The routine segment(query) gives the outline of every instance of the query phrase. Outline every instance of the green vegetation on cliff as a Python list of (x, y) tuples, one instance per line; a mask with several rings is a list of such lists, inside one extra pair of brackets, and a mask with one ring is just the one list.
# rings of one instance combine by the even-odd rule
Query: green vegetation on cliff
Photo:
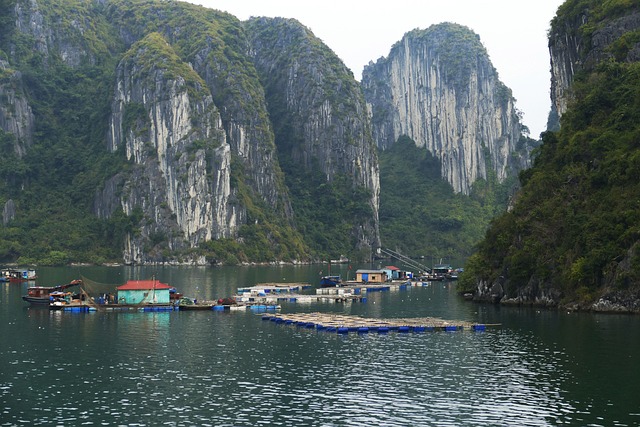
[(488, 180), (479, 180), (474, 184), (471, 195), (467, 196), (454, 192), (452, 187), (440, 176), (440, 162), (424, 148), (418, 148), (412, 140), (407, 137), (401, 137), (394, 145), (379, 154), (381, 177), (380, 212), (381, 236), (384, 246), (410, 256), (421, 256), (437, 258), (463, 258), (469, 255), (475, 244), (481, 240), (490, 220), (506, 208), (508, 197), (515, 180), (499, 184), (494, 176), (490, 176)]
[(477, 279), (493, 282), (500, 276), (504, 277), (506, 295), (511, 296), (531, 281), (560, 290), (566, 300), (591, 301), (603, 288), (623, 290), (638, 287), (640, 283), (640, 253), (636, 250), (640, 239), (640, 74), (640, 64), (609, 62), (599, 65), (594, 72), (577, 75), (572, 86), (574, 102), (561, 118), (561, 131), (545, 133), (534, 167), (521, 173), (522, 190), (512, 211), (494, 220), (476, 254), (469, 260), (461, 287), (472, 290)]

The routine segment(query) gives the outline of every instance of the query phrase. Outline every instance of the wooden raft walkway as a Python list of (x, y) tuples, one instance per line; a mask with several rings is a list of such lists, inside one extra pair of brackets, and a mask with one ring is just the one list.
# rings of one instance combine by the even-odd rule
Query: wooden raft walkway
[(447, 331), (456, 331), (466, 329), (477, 331), (485, 331), (487, 326), (499, 326), (499, 324), (488, 325), (462, 321), (449, 321), (432, 317), (421, 318), (374, 319), (355, 316), (320, 313), (275, 314), (266, 313), (262, 315), (262, 320), (308, 328), (343, 334), (351, 332), (364, 333), (372, 332), (385, 333), (391, 331), (404, 332)]

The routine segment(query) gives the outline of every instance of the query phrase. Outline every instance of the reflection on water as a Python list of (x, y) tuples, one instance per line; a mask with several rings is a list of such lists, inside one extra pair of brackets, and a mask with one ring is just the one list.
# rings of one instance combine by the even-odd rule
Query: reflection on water
[[(372, 294), (366, 304), (315, 304), (283, 306), (283, 311), (326, 311), (381, 317), (415, 317), (430, 316), (504, 324), (483, 332), (341, 335), (267, 322), (250, 312), (155, 312), (71, 313), (28, 308), (20, 301), (21, 286), (5, 285), (0, 291), (0, 332), (4, 338), (0, 351), (1, 425), (93, 424), (251, 426), (255, 425), (452, 426), (636, 425), (640, 419), (637, 407), (637, 343), (628, 344), (629, 333), (639, 333), (635, 316), (597, 316), (479, 306), (459, 300), (452, 286), (437, 284), (403, 291)], [(199, 289), (215, 298), (234, 287), (291, 276), (290, 282), (317, 276), (315, 268), (301, 269), (277, 269), (261, 275), (249, 269), (225, 270), (176, 268), (158, 279), (191, 291)], [(146, 272), (117, 270), (119, 274), (103, 279), (124, 281)], [(618, 361), (623, 373), (613, 373), (601, 361)]]

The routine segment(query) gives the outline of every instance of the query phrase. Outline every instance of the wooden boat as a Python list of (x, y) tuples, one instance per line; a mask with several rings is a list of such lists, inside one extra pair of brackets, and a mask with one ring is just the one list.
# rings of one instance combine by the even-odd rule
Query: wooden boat
[(37, 275), (35, 270), (31, 269), (10, 269), (6, 270), (1, 270), (0, 275), (4, 281), (17, 282), (28, 281), (32, 281), (37, 279)]
[(49, 287), (37, 286), (32, 286), (27, 289), (27, 294), (22, 297), (23, 300), (33, 305), (37, 305), (48, 306), (51, 302), (52, 297), (52, 293), (65, 291), (67, 289), (71, 287), (81, 285), (83, 281), (76, 279), (67, 284)]
[(334, 287), (338, 287), (342, 285), (343, 283), (340, 275), (337, 276), (323, 276), (320, 281), (320, 287), (323, 288)]
[(216, 303), (214, 302), (205, 302), (193, 303), (195, 302), (187, 303), (183, 303), (184, 298), (177, 306), (180, 311), (192, 311), (207, 310), (211, 311)]

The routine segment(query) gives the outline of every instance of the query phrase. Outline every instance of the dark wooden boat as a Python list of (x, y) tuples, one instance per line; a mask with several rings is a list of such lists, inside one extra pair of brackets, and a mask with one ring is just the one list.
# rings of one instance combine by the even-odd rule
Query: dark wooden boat
[(338, 287), (343, 285), (342, 281), (341, 276), (323, 276), (320, 281), (320, 287), (324, 288), (333, 287)]
[(179, 304), (178, 307), (179, 311), (184, 311), (209, 310), (213, 310), (213, 306), (216, 305), (212, 303), (210, 304), (196, 303), (198, 304)]
[(39, 286), (32, 286), (27, 289), (27, 295), (22, 296), (23, 300), (33, 305), (49, 306), (51, 299), (51, 294), (54, 292), (60, 292), (65, 290), (71, 287), (81, 285), (83, 281), (76, 279), (67, 284), (49, 287)]

